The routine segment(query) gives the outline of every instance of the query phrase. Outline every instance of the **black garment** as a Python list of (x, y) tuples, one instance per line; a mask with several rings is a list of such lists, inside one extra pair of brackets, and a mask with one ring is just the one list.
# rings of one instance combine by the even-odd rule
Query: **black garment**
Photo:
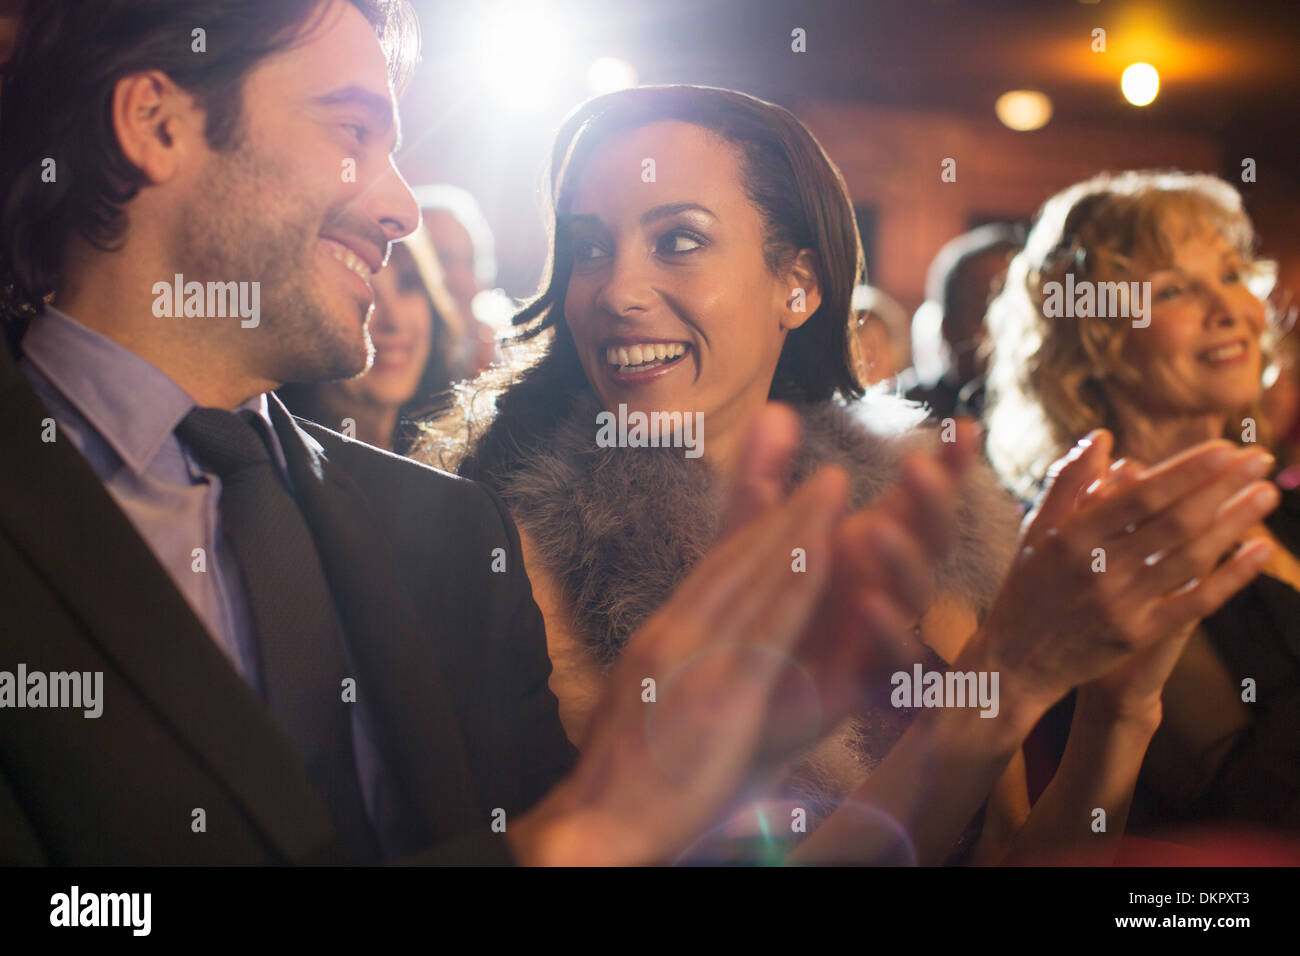
[[(1132, 819), (1138, 829), (1176, 824), (1249, 823), (1300, 831), (1300, 594), (1286, 583), (1262, 573), (1202, 624), (1203, 631), (1239, 692), (1246, 677), (1255, 681), (1256, 701), (1247, 704), (1254, 720), (1238, 737), (1204, 792), (1183, 801), (1160, 800), (1148, 782), (1145, 767), (1135, 795)], [(1280, 505), (1265, 522), (1274, 536), (1291, 554), (1300, 554), (1300, 493), (1283, 490)]]
[[(68, 441), (41, 442), (42, 420), (49, 416), (6, 349), (0, 353), (0, 670), (25, 662), (29, 671), (103, 671), (103, 716), (91, 720), (75, 709), (0, 709), (0, 864), (240, 864), (325, 862), (346, 859), (325, 808), (288, 737), (218, 647), (88, 464)], [(517, 533), (496, 499), (482, 487), (295, 420), (272, 398), (271, 413), (303, 516), (311, 531), (362, 687), (370, 686), (378, 743), (407, 804), (417, 811), (421, 852), (412, 862), (509, 863), (508, 846), (491, 825), (496, 807), (515, 820), (570, 770), (575, 756), (558, 719), (541, 617), (524, 574)], [(491, 570), (497, 548), (507, 557), (504, 574)], [(196, 808), (206, 815), (206, 833), (192, 830)]]
[[(1214, 777), (1201, 792), (1176, 799), (1160, 796), (1164, 789), (1153, 786), (1151, 760), (1144, 764), (1130, 809), (1129, 832), (1157, 832), (1175, 827), (1251, 824), (1300, 831), (1300, 593), (1285, 583), (1262, 573), (1200, 626), (1239, 691), (1246, 677), (1256, 681), (1256, 701), (1249, 704), (1254, 722), (1239, 734)], [(1300, 492), (1283, 490), (1279, 507), (1265, 522), (1278, 541), (1294, 554), (1300, 554)], [(1073, 693), (1050, 712), (1036, 730), (1056, 762), (1063, 754), (1073, 710)], [(1162, 746), (1159, 730), (1151, 748)]]

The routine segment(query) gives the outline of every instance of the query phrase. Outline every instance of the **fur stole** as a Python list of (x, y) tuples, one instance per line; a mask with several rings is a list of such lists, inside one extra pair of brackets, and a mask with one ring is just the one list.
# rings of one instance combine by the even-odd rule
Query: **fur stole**
[[(557, 428), (545, 448), (530, 449), (524, 468), (508, 477), (500, 491), (515, 521), (530, 535), (548, 572), (562, 585), (580, 636), (600, 664), (611, 666), (631, 634), (658, 609), (713, 542), (718, 531), (720, 500), (702, 459), (687, 459), (680, 448), (599, 448), (594, 443), (599, 402), (585, 393)], [(860, 509), (895, 485), (903, 451), (939, 442), (936, 430), (921, 426), (922, 413), (916, 406), (888, 396), (873, 395), (850, 406), (831, 402), (797, 407), (803, 426), (803, 444), (794, 469), (797, 481), (830, 462), (842, 466), (851, 478), (851, 507)], [(965, 599), (984, 615), (1015, 552), (1020, 516), (990, 469), (980, 463), (964, 480), (953, 547), (935, 571), (934, 590)]]
[[(597, 662), (607, 670), (617, 659), (626, 641), (663, 603), (713, 543), (719, 528), (720, 495), (701, 459), (686, 459), (681, 448), (603, 448), (595, 446), (599, 400), (584, 390), (542, 447), (521, 450), (522, 467), (496, 486), (516, 523), (529, 533), (544, 568), (561, 587), (579, 637)], [(798, 407), (804, 440), (794, 468), (797, 481), (827, 462), (842, 466), (850, 477), (851, 507), (860, 509), (896, 484), (902, 453), (914, 447), (935, 447), (939, 432), (925, 424), (922, 408), (890, 395), (873, 393), (853, 404), (830, 402)], [(989, 468), (980, 461), (963, 482), (953, 548), (934, 572), (934, 591), (966, 599), (982, 618), (1015, 554), (1020, 514)], [(821, 819), (879, 763), (916, 715), (914, 710), (892, 708), (883, 703), (849, 719), (800, 759), (781, 789), (807, 807), (812, 821)], [(445, 420), (428, 431), (418, 456), (440, 467), (454, 466), (466, 439)], [(945, 669), (939, 657), (915, 640), (911, 655), (929, 670)], [(968, 849), (979, 830), (975, 821), (960, 844)]]

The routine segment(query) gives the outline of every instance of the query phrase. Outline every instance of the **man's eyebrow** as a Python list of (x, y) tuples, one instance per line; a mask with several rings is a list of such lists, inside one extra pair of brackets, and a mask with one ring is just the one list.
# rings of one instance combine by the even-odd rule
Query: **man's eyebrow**
[(391, 98), (356, 84), (352, 84), (316, 97), (313, 101), (325, 107), (344, 106), (357, 106), (369, 113), (382, 134), (390, 129), (396, 127), (397, 139), (393, 148), (394, 153), (399, 148), (401, 136), (400, 125), (393, 111)]

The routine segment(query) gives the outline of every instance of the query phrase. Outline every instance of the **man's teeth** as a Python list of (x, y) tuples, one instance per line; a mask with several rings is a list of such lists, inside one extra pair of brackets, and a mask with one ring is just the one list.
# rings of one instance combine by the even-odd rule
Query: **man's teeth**
[(332, 256), (357, 274), (364, 280), (369, 282), (373, 274), (364, 261), (349, 249), (338, 244), (330, 243), (329, 248)]
[(627, 347), (619, 346), (606, 348), (605, 355), (608, 364), (616, 366), (635, 366), (657, 361), (665, 361), (677, 358), (685, 352), (688, 347), (683, 343), (646, 343)]
[(1203, 357), (1211, 361), (1219, 361), (1234, 358), (1244, 353), (1246, 346), (1242, 343), (1239, 342), (1202, 353)]

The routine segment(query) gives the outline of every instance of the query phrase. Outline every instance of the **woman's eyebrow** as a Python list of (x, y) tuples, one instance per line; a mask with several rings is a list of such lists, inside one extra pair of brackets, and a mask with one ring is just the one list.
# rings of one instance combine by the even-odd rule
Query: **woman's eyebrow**
[(603, 224), (599, 217), (593, 214), (580, 214), (565, 215), (558, 217), (559, 224), (566, 231), (578, 227), (594, 228), (596, 229), (603, 228)]
[(676, 203), (669, 203), (654, 207), (644, 213), (640, 217), (640, 221), (643, 226), (658, 220), (689, 211), (697, 211), (702, 212), (714, 219), (719, 218), (711, 210), (700, 204), (692, 202), (680, 202)]
[[(719, 218), (711, 210), (700, 204), (692, 202), (665, 203), (652, 208), (641, 214), (638, 221), (644, 226), (656, 221), (684, 212), (694, 211), (703, 213), (715, 219)], [(578, 213), (559, 217), (561, 224), (567, 228), (580, 227), (603, 228), (603, 221), (596, 214)]]

